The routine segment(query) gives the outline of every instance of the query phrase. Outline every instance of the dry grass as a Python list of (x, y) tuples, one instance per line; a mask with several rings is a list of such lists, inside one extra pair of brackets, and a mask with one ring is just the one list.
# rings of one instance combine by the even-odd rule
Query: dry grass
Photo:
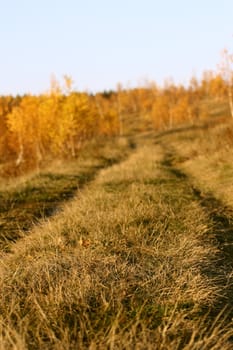
[(217, 124), (213, 127), (209, 129), (204, 129), (197, 132), (191, 131), (182, 133), (179, 135), (174, 135), (173, 139), (169, 138), (169, 143), (176, 151), (178, 158), (177, 166), (192, 178), (194, 184), (205, 192), (209, 192), (229, 206), (233, 206), (233, 155), (232, 151), (233, 143), (233, 123), (229, 121), (222, 124)]
[(72, 160), (65, 162), (61, 160), (54, 161), (48, 166), (39, 172), (25, 175), (24, 177), (7, 179), (0, 178), (0, 250), (9, 251), (9, 242), (18, 240), (22, 235), (21, 231), (27, 232), (33, 224), (43, 217), (51, 216), (55, 211), (59, 210), (60, 204), (72, 197), (76, 191), (93, 180), (100, 170), (122, 161), (132, 150), (133, 144), (125, 138), (115, 138), (110, 140), (103, 139), (90, 142), (82, 151), (78, 159)]
[(231, 349), (233, 344), (228, 341), (233, 334), (230, 326), (224, 326), (222, 316), (214, 322), (209, 312), (216, 307), (219, 291), (214, 279), (205, 275), (204, 270), (211, 270), (216, 251), (213, 238), (209, 235), (210, 225), (206, 216), (184, 182), (173, 174), (162, 164), (163, 152), (159, 146), (148, 146), (135, 151), (129, 159), (102, 171), (95, 181), (63, 208), (62, 212), (33, 229), (29, 234), (13, 245), (11, 254), (2, 254), (0, 274), (0, 308), (1, 312), (0, 333), (0, 350), (51, 349), (162, 349), (185, 349), (189, 350), (210, 349)]

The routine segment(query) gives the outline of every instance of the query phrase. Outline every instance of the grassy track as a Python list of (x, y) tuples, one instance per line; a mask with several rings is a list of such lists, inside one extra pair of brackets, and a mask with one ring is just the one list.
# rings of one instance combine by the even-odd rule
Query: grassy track
[(24, 237), (11, 246), (11, 253), (2, 254), (0, 274), (0, 308), (1, 312), (0, 349), (137, 349), (170, 349), (174, 350), (233, 349), (229, 338), (233, 336), (231, 324), (220, 317), (213, 321), (223, 305), (222, 295), (224, 286), (218, 281), (226, 281), (222, 265), (217, 264), (221, 255), (218, 238), (213, 228), (215, 223), (192, 183), (192, 179), (176, 166), (173, 160), (177, 156), (175, 152), (149, 136), (125, 161), (102, 170), (88, 186), (48, 220), (35, 227)]
[(220, 309), (227, 305), (228, 315), (228, 322), (232, 321), (233, 311), (233, 304), (232, 300), (233, 290), (233, 278), (232, 274), (233, 268), (233, 196), (232, 192), (233, 176), (232, 154), (231, 150), (232, 140), (232, 122), (221, 125), (212, 126), (210, 130), (206, 130), (206, 128), (200, 128), (194, 133), (192, 129), (188, 129), (181, 130), (177, 133), (173, 131), (173, 138), (169, 134), (169, 139), (166, 137), (162, 140), (164, 149), (171, 155), (168, 158), (168, 163), (173, 170), (172, 171), (183, 177), (186, 182), (188, 181), (193, 191), (194, 196), (207, 215), (208, 219), (212, 226), (212, 234), (216, 241), (215, 244), (219, 251), (213, 262), (212, 270), (207, 272), (215, 277), (221, 291), (219, 298), (219, 302), (214, 303), (216, 307), (215, 314)]
[[(208, 192), (204, 192), (205, 189), (196, 188), (193, 183), (193, 179), (186, 175), (179, 166), (179, 156), (171, 146), (162, 144), (166, 155), (164, 163), (168, 170), (176, 177), (182, 179), (182, 182), (186, 189), (192, 192), (193, 197), (199, 204), (199, 205), (204, 211), (207, 216), (207, 219), (211, 228), (209, 236), (215, 240), (215, 246), (218, 247), (218, 252), (212, 262), (211, 268), (206, 269), (206, 273), (210, 276), (215, 277), (216, 282), (221, 290), (221, 294), (215, 302), (215, 307), (211, 312), (216, 315), (223, 309), (224, 305), (228, 305), (228, 320), (231, 320), (233, 315), (233, 304), (232, 300), (233, 290), (233, 279), (232, 275), (233, 267), (233, 262), (232, 258), (233, 254), (233, 208), (225, 204), (219, 199), (215, 197), (213, 193)], [(177, 160), (178, 162), (178, 168), (177, 165)]]
[(54, 214), (61, 204), (74, 196), (74, 194), (93, 179), (101, 169), (108, 167), (123, 160), (128, 154), (132, 145), (125, 141), (120, 144), (113, 141), (111, 145), (116, 151), (106, 151), (102, 145), (102, 149), (93, 152), (92, 150), (83, 154), (82, 157), (75, 162), (68, 162), (68, 164), (59, 164), (54, 168), (31, 177), (6, 192), (4, 184), (0, 191), (0, 251), (9, 251), (11, 244), (21, 237), (35, 224), (42, 218), (45, 218)]

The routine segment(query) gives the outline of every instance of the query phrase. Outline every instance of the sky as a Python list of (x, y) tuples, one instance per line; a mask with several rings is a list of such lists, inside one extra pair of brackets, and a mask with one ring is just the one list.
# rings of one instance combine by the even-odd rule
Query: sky
[(217, 69), (217, 65), (221, 59), (221, 51), (226, 48), (233, 53), (233, 0), (227, 0), (43, 0), (0, 0), (0, 95), (10, 94), (14, 95), (28, 93), (38, 94), (49, 90), (51, 76), (55, 75), (60, 82), (65, 74), (73, 77), (75, 89), (92, 92), (115, 89), (119, 82), (126, 87), (141, 85), (147, 81), (155, 81), (161, 86), (166, 79), (174, 78), (175, 83), (187, 84), (192, 76), (200, 77), (203, 71)]

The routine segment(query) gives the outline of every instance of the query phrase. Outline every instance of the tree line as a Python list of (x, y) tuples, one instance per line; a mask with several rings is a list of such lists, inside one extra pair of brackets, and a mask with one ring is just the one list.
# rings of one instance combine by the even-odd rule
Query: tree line
[(166, 82), (163, 87), (159, 87), (155, 82), (147, 82), (143, 86), (135, 88), (124, 88), (119, 84), (116, 90), (93, 94), (75, 91), (72, 79), (65, 75), (61, 85), (55, 78), (52, 79), (49, 91), (41, 95), (7, 96), (0, 96), (0, 173), (7, 173), (11, 172), (16, 174), (28, 170), (42, 167), (47, 160), (61, 157), (74, 158), (78, 156), (80, 151), (85, 144), (93, 138), (105, 136), (112, 137), (126, 133), (125, 120), (130, 117), (140, 116), (145, 122), (149, 121), (156, 130), (165, 130), (184, 123), (194, 123), (208, 117), (208, 104), (210, 100), (219, 103), (223, 101), (229, 101), (229, 112), (232, 112), (232, 79), (226, 78), (226, 68), (224, 73), (205, 72), (200, 80), (193, 77), (187, 86), (177, 85), (170, 81)]

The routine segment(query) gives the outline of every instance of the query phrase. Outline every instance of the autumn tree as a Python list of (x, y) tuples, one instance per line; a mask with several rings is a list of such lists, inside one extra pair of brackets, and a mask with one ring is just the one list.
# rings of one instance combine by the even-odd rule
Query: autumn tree
[(219, 64), (220, 71), (227, 86), (228, 95), (228, 99), (231, 116), (233, 119), (233, 98), (232, 94), (233, 80), (233, 73), (232, 69), (233, 61), (233, 55), (229, 53), (227, 49), (224, 49), (222, 52), (222, 59), (220, 65)]
[(165, 129), (170, 126), (171, 120), (170, 114), (170, 110), (169, 97), (165, 95), (162, 93), (160, 93), (155, 100), (152, 109), (152, 115), (153, 123), (156, 129)]
[(17, 150), (17, 154), (16, 165), (19, 166), (25, 159), (26, 153), (30, 154), (30, 159), (34, 158), (38, 166), (41, 159), (40, 142), (40, 117), (38, 113), (39, 109), (39, 102), (38, 98), (30, 95), (28, 95), (22, 99), (20, 105), (13, 108), (11, 113), (8, 114), (7, 119), (8, 126), (13, 138), (17, 140), (16, 144)]

